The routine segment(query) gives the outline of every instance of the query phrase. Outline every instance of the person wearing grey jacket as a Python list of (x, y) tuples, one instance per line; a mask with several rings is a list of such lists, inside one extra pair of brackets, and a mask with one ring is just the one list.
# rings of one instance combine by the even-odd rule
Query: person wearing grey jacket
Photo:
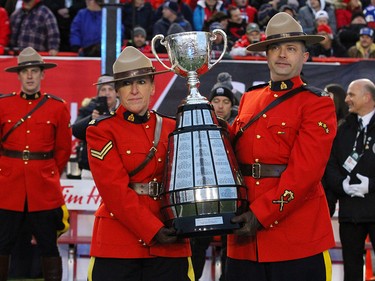
[(315, 23), (316, 14), (322, 10), (327, 12), (329, 18), (328, 22), (332, 30), (333, 34), (336, 34), (336, 19), (334, 6), (324, 0), (307, 0), (305, 5), (299, 9), (297, 18), (303, 29), (306, 34), (314, 34), (315, 28), (316, 28)]

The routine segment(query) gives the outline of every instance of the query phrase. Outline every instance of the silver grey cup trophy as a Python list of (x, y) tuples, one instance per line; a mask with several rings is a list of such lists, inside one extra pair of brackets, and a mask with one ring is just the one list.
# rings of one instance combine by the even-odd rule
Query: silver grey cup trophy
[[(163, 190), (161, 194), (162, 204), (161, 211), (165, 218), (165, 224), (176, 228), (178, 237), (212, 236), (230, 233), (241, 226), (231, 223), (231, 218), (247, 209), (247, 192), (234, 155), (226, 129), (220, 126), (211, 104), (198, 92), (199, 82), (198, 77), (204, 74), (221, 60), (226, 50), (227, 42), (226, 35), (222, 30), (216, 29), (211, 32), (186, 32), (174, 34), (165, 37), (159, 34), (153, 38), (151, 44), (153, 53), (158, 61), (166, 68), (187, 79), (188, 93), (186, 100), (178, 107), (176, 119), (176, 127), (169, 137), (168, 149), (166, 166), (162, 184)], [(211, 65), (210, 60), (212, 48), (212, 43), (216, 38), (217, 34), (223, 35), (225, 48), (217, 61)], [(166, 48), (171, 65), (170, 68), (162, 62), (155, 50), (157, 39)]]

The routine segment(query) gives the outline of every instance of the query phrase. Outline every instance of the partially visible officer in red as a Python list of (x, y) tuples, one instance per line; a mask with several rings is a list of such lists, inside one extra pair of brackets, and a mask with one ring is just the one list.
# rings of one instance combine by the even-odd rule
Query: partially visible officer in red
[[(306, 35), (299, 23), (288, 14), (281, 11), (271, 18), (266, 29), (266, 40), (249, 45), (247, 49), (251, 51), (266, 51), (268, 65), (270, 72), (270, 83), (255, 86), (242, 96), (237, 118), (232, 126), (236, 134), (234, 150), (248, 189), (249, 211), (233, 218), (231, 221), (244, 224), (234, 235), (229, 235), (227, 245), (228, 253), (226, 281), (308, 281), (331, 281), (331, 263), (328, 250), (335, 245), (329, 211), (321, 181), (328, 159), (337, 128), (334, 103), (327, 93), (305, 84), (301, 77), (302, 68), (309, 56), (305, 46), (320, 42), (324, 37), (316, 35)], [(263, 112), (272, 103), (272, 108)]]
[(69, 229), (68, 212), (65, 205), (60, 183), (60, 177), (70, 156), (72, 135), (70, 124), (70, 114), (66, 105), (62, 99), (46, 93), (41, 93), (41, 82), (44, 78), (46, 69), (54, 68), (56, 64), (44, 62), (41, 56), (33, 48), (28, 47), (19, 54), (17, 66), (8, 68), (4, 71), (17, 73), (21, 86), (20, 90), (11, 94), (0, 95), (0, 130), (1, 144), (0, 169), (0, 281), (7, 280), (9, 257), (13, 246), (22, 227), (27, 219), (31, 225), (31, 231), (36, 239), (42, 259), (43, 274), (46, 281), (56, 281), (62, 279), (62, 264), (57, 245), (57, 237)]
[(161, 205), (159, 194), (166, 159), (168, 136), (175, 129), (175, 120), (149, 110), (150, 97), (155, 93), (154, 75), (165, 72), (165, 71), (156, 72), (151, 60), (134, 47), (126, 47), (122, 52), (113, 65), (114, 80), (105, 83), (115, 83), (115, 88), (120, 100), (120, 105), (114, 114), (91, 121), (86, 133), (89, 161), (94, 180), (102, 198), (102, 203), (96, 213), (91, 246), (91, 258), (88, 276), (88, 281), (106, 281), (110, 280), (127, 281), (194, 281), (194, 275), (192, 266), (190, 245), (187, 239), (178, 239), (175, 235), (175, 229), (165, 227), (160, 210)]

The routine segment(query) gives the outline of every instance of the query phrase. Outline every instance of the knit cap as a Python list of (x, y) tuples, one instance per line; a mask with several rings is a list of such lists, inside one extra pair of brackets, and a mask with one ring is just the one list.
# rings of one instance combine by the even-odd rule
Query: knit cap
[[(98, 79), (97, 83), (101, 83), (105, 82), (112, 81), (115, 79), (111, 76), (106, 74), (103, 75), (98, 78)], [(115, 87), (114, 83), (110, 83), (106, 84), (101, 84), (97, 85), (97, 90), (98, 94), (100, 90), (104, 85), (109, 85), (114, 88), (115, 88)]]
[(214, 88), (211, 92), (211, 96), (210, 94), (209, 101), (211, 102), (214, 98), (218, 96), (222, 96), (227, 97), (231, 102), (233, 106), (234, 102), (234, 95), (231, 90), (225, 87), (216, 87), (218, 88)]

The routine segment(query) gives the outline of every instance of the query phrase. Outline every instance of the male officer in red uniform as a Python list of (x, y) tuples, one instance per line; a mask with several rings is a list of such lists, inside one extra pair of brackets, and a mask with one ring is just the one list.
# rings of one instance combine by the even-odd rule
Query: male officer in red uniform
[(91, 259), (88, 280), (93, 281), (119, 280), (124, 281), (193, 281), (194, 277), (190, 259), (191, 253), (188, 239), (176, 239), (174, 228), (165, 228), (160, 211), (161, 203), (159, 199), (160, 185), (164, 169), (168, 140), (168, 135), (175, 129), (175, 121), (148, 110), (150, 97), (155, 92), (154, 75), (162, 72), (155, 72), (150, 59), (133, 47), (126, 47), (113, 65), (114, 81), (103, 83), (114, 83), (121, 104), (113, 115), (93, 120), (87, 130), (86, 137), (88, 144), (89, 163), (95, 182), (103, 201), (96, 213), (91, 248)]
[[(302, 281), (306, 280), (323, 281), (331, 280), (331, 266), (328, 249), (334, 246), (333, 232), (324, 192), (320, 181), (325, 169), (336, 130), (335, 108), (331, 99), (320, 91), (306, 87), (300, 76), (301, 70), (309, 55), (305, 45), (316, 43), (322, 40), (322, 36), (308, 36), (302, 31), (302, 27), (289, 15), (281, 12), (275, 15), (269, 22), (266, 30), (267, 40), (248, 46), (249, 51), (267, 51), (271, 82), (254, 88), (243, 95), (240, 105), (238, 116), (232, 128), (237, 135), (234, 149), (248, 189), (249, 211), (232, 219), (233, 222), (243, 223), (243, 227), (228, 237), (227, 281)], [(247, 123), (273, 101), (283, 97), (290, 91), (299, 88), (299, 92), (260, 115), (259, 119), (246, 128)]]
[(45, 70), (57, 66), (51, 63), (45, 63), (42, 58), (32, 47), (24, 49), (19, 55), (17, 66), (7, 68), (6, 72), (16, 72), (21, 83), (21, 91), (0, 96), (0, 129), (1, 145), (0, 170), (0, 281), (7, 280), (7, 275), (10, 253), (25, 220), (30, 220), (32, 233), (36, 239), (42, 258), (43, 271), (45, 280), (62, 280), (62, 268), (61, 259), (56, 242), (59, 235), (68, 229), (68, 213), (65, 206), (60, 183), (60, 176), (70, 156), (71, 144), (70, 114), (64, 101), (59, 98), (40, 92), (41, 81), (44, 77)]

